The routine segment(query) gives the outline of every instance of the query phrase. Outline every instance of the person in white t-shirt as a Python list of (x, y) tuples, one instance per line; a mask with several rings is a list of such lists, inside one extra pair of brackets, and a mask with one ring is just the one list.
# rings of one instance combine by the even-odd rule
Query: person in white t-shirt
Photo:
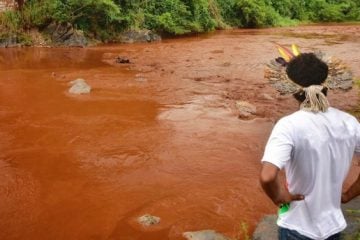
[[(320, 240), (335, 240), (340, 239), (340, 234), (347, 226), (340, 206), (342, 201), (348, 201), (360, 194), (360, 176), (350, 189), (342, 195), (342, 186), (350, 168), (354, 152), (360, 151), (360, 126), (356, 118), (351, 115), (329, 106), (327, 98), (327, 88), (322, 86), (328, 75), (328, 65), (311, 53), (304, 53), (292, 59), (289, 63), (286, 70), (287, 74), (292, 81), (304, 88), (293, 96), (300, 102), (300, 110), (279, 120), (276, 124), (267, 143), (262, 161), (260, 180), (263, 189), (273, 202), (280, 207), (278, 221), (280, 240), (307, 240), (311, 239)], [(285, 168), (286, 184), (282, 182), (279, 171)]]

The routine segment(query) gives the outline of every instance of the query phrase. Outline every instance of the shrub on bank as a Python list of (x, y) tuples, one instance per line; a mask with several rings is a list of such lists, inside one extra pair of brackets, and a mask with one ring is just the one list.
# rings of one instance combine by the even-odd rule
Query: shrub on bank
[(215, 0), (174, 0), (152, 1), (143, 1), (125, 0), (123, 1), (118, 1), (119, 6), (124, 9), (127, 20), (127, 27), (132, 29), (143, 28), (152, 29), (161, 32), (177, 35), (195, 32), (202, 32), (214, 30), (217, 25), (222, 25), (218, 22), (222, 21), (221, 15), (217, 14), (218, 9)]
[(28, 0), (19, 11), (7, 11), (0, 14), (0, 28), (1, 32), (22, 33), (35, 28), (41, 30), (43, 29), (51, 23), (70, 23), (78, 29), (82, 30), (96, 38), (103, 40), (111, 37), (111, 35), (126, 28), (123, 24), (124, 20), (120, 7), (111, 0), (32, 0)]
[(20, 10), (0, 13), (0, 35), (12, 33), (23, 33), (31, 29), (43, 29), (51, 23), (68, 23), (85, 33), (88, 37), (103, 40), (115, 39), (117, 34), (125, 30), (150, 29), (167, 34), (178, 35), (190, 33), (211, 31), (215, 29), (223, 29), (229, 26), (238, 27), (252, 27), (283, 26), (292, 25), (302, 21), (323, 22), (360, 21), (360, 2), (356, 0), (288, 0), (278, 1), (264, 0), (142, 0), (27, 0)]
[(21, 25), (21, 17), (19, 12), (13, 11), (6, 11), (0, 14), (0, 30), (2, 34), (7, 33), (14, 33), (20, 30), (22, 26)]
[(236, 12), (237, 10), (237, 15), (240, 20), (241, 25), (247, 27), (257, 27), (270, 26), (274, 26), (277, 20), (281, 16), (270, 6), (272, 5), (267, 5), (265, 1), (242, 0), (238, 0), (235, 6)]

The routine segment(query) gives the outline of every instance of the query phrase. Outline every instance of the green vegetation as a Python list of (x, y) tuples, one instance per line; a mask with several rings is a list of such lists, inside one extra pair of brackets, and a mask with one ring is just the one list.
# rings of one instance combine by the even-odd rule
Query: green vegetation
[(177, 35), (200, 32), (204, 32), (231, 27), (260, 27), (293, 25), (302, 22), (329, 22), (360, 21), (360, 0), (284, 0), (280, 1), (272, 0), (150, 0), (27, 0), (23, 6), (17, 11), (7, 11), (0, 14), (0, 35), (25, 32), (31, 29), (43, 29), (51, 23), (70, 23), (76, 28), (84, 31), (88, 36), (102, 40), (112, 39), (117, 33), (129, 29), (152, 29), (165, 34)]
[(249, 232), (249, 226), (246, 222), (242, 221), (241, 222), (239, 226), (238, 234), (235, 239), (236, 240), (242, 239), (245, 240), (250, 240), (251, 238)]

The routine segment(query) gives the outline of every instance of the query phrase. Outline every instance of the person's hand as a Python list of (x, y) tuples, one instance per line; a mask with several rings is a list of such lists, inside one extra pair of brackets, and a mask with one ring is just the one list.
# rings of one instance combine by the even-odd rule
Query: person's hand
[(350, 201), (358, 196), (360, 196), (360, 172), (359, 175), (357, 179), (347, 190), (343, 190), (341, 198), (341, 203), (345, 203), (350, 202)]
[(341, 203), (345, 204), (346, 203), (350, 201), (351, 200), (346, 192), (343, 192), (341, 198)]
[(275, 199), (274, 202), (276, 205), (279, 205), (292, 202), (293, 201), (300, 201), (305, 199), (304, 195), (298, 194), (292, 194), (287, 191), (288, 190), (283, 190), (285, 191), (282, 191), (278, 197), (278, 198)]
[(281, 180), (279, 178), (278, 174), (280, 169), (276, 166), (270, 163), (266, 162), (264, 162), (262, 166), (262, 168), (260, 176), (260, 181), (261, 185), (265, 192), (275, 205), (279, 205), (292, 202), (293, 201), (300, 201), (305, 199), (304, 195), (298, 194), (290, 194), (287, 187), (286, 188), (285, 184), (281, 184)]

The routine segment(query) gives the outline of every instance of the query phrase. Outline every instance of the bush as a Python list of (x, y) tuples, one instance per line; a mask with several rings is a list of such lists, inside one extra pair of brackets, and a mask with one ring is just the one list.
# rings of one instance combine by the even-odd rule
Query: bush
[(201, 32), (214, 30), (216, 25), (217, 25), (215, 20), (212, 15), (211, 17), (209, 2), (208, 0), (190, 0), (187, 5), (191, 11), (191, 24), (192, 28), (191, 30), (195, 32)]
[(312, 10), (310, 14), (310, 20), (315, 22), (320, 21), (330, 22), (331, 21), (337, 21), (342, 18), (341, 13), (338, 8), (338, 5), (332, 5), (326, 2), (326, 0), (314, 0), (309, 3), (308, 7)]
[(143, 28), (154, 29), (160, 32), (168, 33), (177, 35), (180, 34), (184, 34), (194, 32), (203, 32), (212, 30), (219, 26), (226, 26), (222, 21), (222, 17), (219, 12), (217, 4), (215, 0), (178, 0), (148, 1), (135, 1), (126, 0), (122, 1), (117, 1), (121, 8), (126, 9), (127, 21), (129, 28)]
[(341, 11), (344, 17), (345, 18), (341, 20), (352, 21), (360, 21), (360, 1), (356, 2), (355, 2), (351, 0), (344, 0), (340, 2), (341, 8), (340, 6), (340, 11)]
[(9, 33), (9, 34), (18, 32), (20, 30), (21, 26), (21, 17), (19, 13), (20, 12), (10, 11), (6, 11), (2, 13), (0, 13), (0, 29), (1, 33)]
[(307, 19), (306, 6), (304, 1), (294, 0), (295, 1), (289, 0), (283, 0), (281, 1), (271, 1), (271, 5), (275, 10), (275, 11), (279, 13), (282, 17), (292, 19), (305, 20)]
[(222, 18), (226, 24), (228, 24), (232, 26), (241, 26), (241, 21), (239, 17), (237, 16), (237, 12), (235, 11), (236, 5), (236, 0), (216, 0), (218, 6), (220, 10), (219, 10), (221, 14)]
[(255, 27), (274, 26), (277, 21), (279, 21), (279, 15), (271, 6), (267, 5), (264, 1), (246, 0), (238, 0), (235, 6), (236, 6), (237, 15), (241, 21), (241, 25), (245, 27)]
[(187, 8), (185, 4), (179, 0), (165, 0), (161, 1), (155, 1), (151, 2), (146, 6), (145, 11), (145, 18), (144, 27), (150, 29), (154, 29), (160, 32), (164, 32), (174, 34), (183, 34), (191, 32), (190, 23), (191, 25), (191, 12)]
[(209, 0), (209, 4), (208, 8), (210, 13), (210, 15), (214, 21), (215, 25), (215, 28), (220, 29), (224, 29), (229, 28), (229, 26), (224, 19), (224, 17), (222, 14), (221, 9), (219, 6), (218, 2), (215, 0)]
[(52, 20), (52, 13), (53, 15), (55, 9), (52, 4), (55, 2), (49, 1), (28, 1), (22, 8), (21, 12), (20, 12), (22, 20), (22, 27), (25, 29), (38, 28), (42, 28), (49, 24)]
[[(86, 33), (98, 36), (104, 35), (105, 32), (110, 33), (121, 30), (123, 19), (119, 7), (111, 0), (32, 0), (28, 0), (20, 11), (11, 11), (5, 14), (6, 18), (10, 22), (12, 22), (12, 28), (27, 30), (27, 29), (36, 28), (42, 29), (52, 22), (63, 23), (70, 23), (77, 28), (82, 30)], [(10, 20), (17, 16), (17, 20)], [(5, 24), (1, 23), (1, 26), (8, 26)]]

